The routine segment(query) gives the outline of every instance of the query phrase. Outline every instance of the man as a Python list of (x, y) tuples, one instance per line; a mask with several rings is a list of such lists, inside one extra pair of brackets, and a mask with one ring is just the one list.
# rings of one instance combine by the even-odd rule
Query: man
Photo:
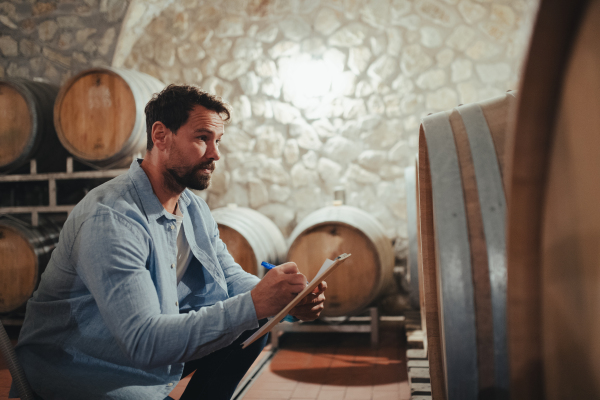
[[(276, 314), (305, 287), (306, 280), (294, 263), (286, 263), (268, 272), (262, 280), (244, 272), (228, 253), (206, 203), (185, 188), (206, 190), (219, 155), (218, 146), (230, 115), (227, 106), (218, 99), (194, 87), (170, 85), (152, 99), (146, 107), (148, 144), (146, 159), (134, 161), (128, 172), (94, 189), (76, 206), (63, 227), (58, 245), (33, 297), (29, 302), (17, 349), (17, 353), (34, 391), (45, 400), (117, 399), (164, 400), (183, 375), (196, 371), (181, 399), (229, 399), (239, 381), (265, 345), (266, 337), (243, 350), (239, 344), (259, 327), (259, 321)], [(304, 321), (315, 319), (322, 311), (326, 284), (322, 284), (290, 313)]]

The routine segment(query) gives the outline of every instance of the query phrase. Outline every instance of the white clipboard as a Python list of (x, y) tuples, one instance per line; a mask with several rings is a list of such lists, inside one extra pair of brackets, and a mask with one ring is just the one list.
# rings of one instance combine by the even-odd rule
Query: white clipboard
[(302, 292), (301, 292), (285, 307), (274, 317), (270, 320), (245, 341), (242, 344), (242, 348), (245, 348), (258, 339), (267, 333), (288, 314), (290, 310), (296, 306), (300, 301), (314, 290), (319, 284), (322, 281), (328, 276), (351, 255), (345, 253), (332, 260), (326, 260), (325, 262), (317, 274), (311, 281)]

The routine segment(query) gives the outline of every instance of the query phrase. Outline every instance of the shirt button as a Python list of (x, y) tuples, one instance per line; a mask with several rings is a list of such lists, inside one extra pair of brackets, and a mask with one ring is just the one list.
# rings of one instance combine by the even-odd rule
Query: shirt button
[(177, 302), (176, 300), (175, 305), (178, 306), (178, 301)]
[(175, 264), (171, 264), (171, 265), (172, 270), (175, 266)]
[(170, 386), (168, 387), (173, 386), (173, 384), (171, 381), (170, 384), (169, 382), (167, 386)]
[(170, 228), (172, 231), (174, 229), (174, 225), (171, 225)]

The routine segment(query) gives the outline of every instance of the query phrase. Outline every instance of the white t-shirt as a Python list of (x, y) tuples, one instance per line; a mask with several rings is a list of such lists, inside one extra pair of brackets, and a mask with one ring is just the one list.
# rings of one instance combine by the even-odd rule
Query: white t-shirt
[(184, 231), (182, 223), (184, 217), (180, 210), (179, 204), (178, 204), (175, 215), (177, 231), (177, 262), (176, 267), (177, 283), (180, 282), (188, 267), (191, 260), (192, 256), (191, 250)]

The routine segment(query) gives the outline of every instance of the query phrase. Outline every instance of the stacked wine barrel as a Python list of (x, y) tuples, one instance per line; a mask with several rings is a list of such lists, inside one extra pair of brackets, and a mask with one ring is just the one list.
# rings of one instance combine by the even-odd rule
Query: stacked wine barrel
[(229, 206), (212, 210), (212, 215), (217, 223), (221, 239), (226, 244), (227, 249), (234, 259), (245, 271), (260, 277), (264, 275), (264, 269), (261, 265), (262, 260), (275, 265), (284, 263), (287, 249), (285, 240), (280, 230), (269, 218), (254, 210), (245, 207)]
[(38, 227), (32, 227), (18, 220), (3, 216), (0, 220), (0, 260), (2, 260), (2, 268), (0, 268), (0, 314), (9, 313), (21, 309), (37, 287), (41, 273), (43, 272), (58, 241), (60, 229), (57, 225), (49, 222)]
[(54, 108), (54, 121), (58, 137), (65, 148), (79, 160), (96, 168), (104, 168), (128, 166), (134, 154), (144, 154), (146, 146), (146, 124), (144, 110), (146, 104), (155, 92), (161, 91), (165, 84), (144, 73), (124, 69), (105, 67), (86, 70), (72, 77), (60, 90)]
[(336, 317), (354, 315), (361, 312), (389, 287), (393, 282), (394, 252), (390, 239), (386, 237), (384, 228), (373, 216), (357, 208), (343, 205), (322, 208), (308, 215), (296, 226), (289, 239), (290, 246), (288, 252), (287, 259), (296, 263), (300, 271), (310, 280), (316, 275), (325, 259), (333, 259), (342, 253), (349, 253), (353, 256), (346, 260), (342, 266), (327, 278), (328, 286), (323, 317)]
[(58, 88), (45, 83), (16, 78), (12, 79), (0, 80), (0, 172), (9, 172), (17, 169), (35, 158), (37, 162), (37, 168), (39, 172), (54, 172), (59, 171), (63, 168), (67, 154), (59, 142), (53, 125), (52, 112)]
[(509, 384), (508, 357), (506, 338), (506, 268), (504, 226), (506, 203), (503, 178), (507, 121), (510, 111), (516, 103), (514, 92), (479, 103), (460, 106), (452, 111), (435, 114), (424, 118), (420, 131), (418, 185), (422, 274), (424, 281), (424, 295), (425, 321), (433, 398), (476, 399), (486, 396), (497, 399), (507, 397)]
[(60, 89), (46, 83), (17, 79), (0, 80), (0, 172), (9, 172), (17, 169), (32, 159), (36, 159), (38, 172), (63, 172), (68, 152), (82, 162), (98, 169), (127, 166), (135, 154), (145, 154), (146, 142), (146, 130), (144, 108), (154, 93), (160, 91), (166, 85), (149, 75), (136, 71), (108, 67), (85, 70), (73, 77)]

